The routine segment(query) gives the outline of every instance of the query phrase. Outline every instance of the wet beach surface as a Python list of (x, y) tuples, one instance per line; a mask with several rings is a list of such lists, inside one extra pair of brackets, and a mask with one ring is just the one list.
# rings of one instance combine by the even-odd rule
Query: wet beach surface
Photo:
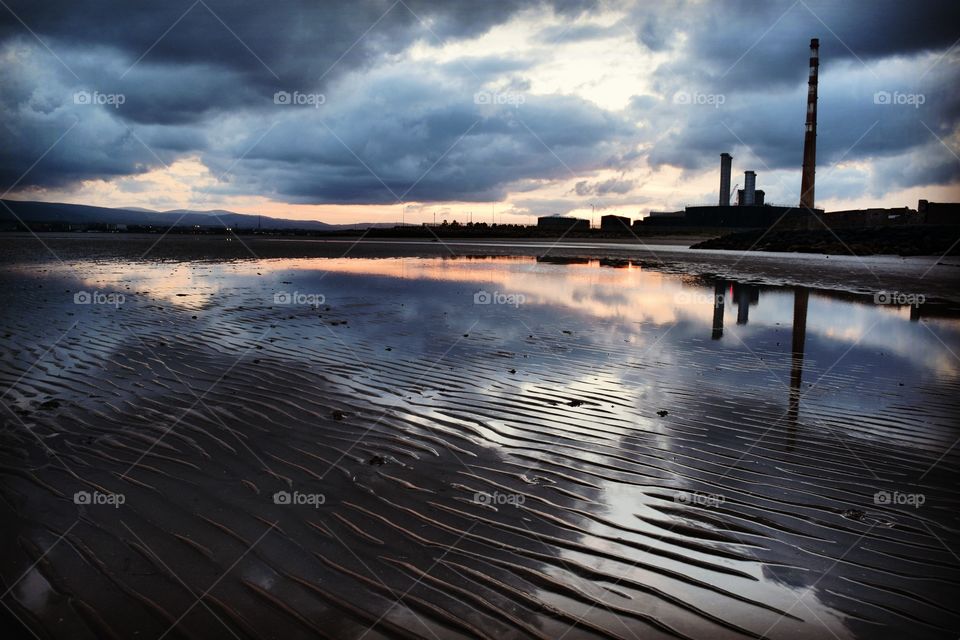
[[(4, 605), (39, 637), (336, 638), (955, 638), (960, 632), (960, 526), (957, 464), (960, 460), (960, 326), (953, 265), (937, 259), (691, 256), (683, 249), (540, 244), (345, 243), (177, 238), (82, 238), (43, 236), (53, 254), (31, 239), (2, 239), (2, 445), (0, 456)], [(877, 304), (880, 290), (928, 296), (921, 306)]]

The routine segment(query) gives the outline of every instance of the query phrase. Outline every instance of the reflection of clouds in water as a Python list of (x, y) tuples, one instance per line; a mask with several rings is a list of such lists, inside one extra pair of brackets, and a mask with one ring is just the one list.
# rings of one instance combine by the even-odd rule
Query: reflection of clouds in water
[[(77, 270), (88, 275), (82, 280), (85, 288), (123, 291), (126, 284), (183, 309), (204, 309), (218, 293), (249, 284), (249, 277), (262, 278), (262, 286), (272, 287), (273, 292), (303, 289), (314, 293), (332, 285), (329, 274), (383, 277), (395, 280), (470, 283), (479, 290), (524, 296), (525, 315), (534, 307), (550, 307), (586, 317), (618, 323), (628, 343), (644, 343), (638, 324), (710, 326), (713, 314), (713, 290), (707, 285), (693, 285), (682, 278), (631, 265), (620, 268), (603, 268), (597, 259), (577, 264), (550, 264), (523, 257), (491, 257), (483, 258), (315, 259), (305, 258), (210, 264), (194, 263), (128, 265), (118, 270), (115, 266), (93, 265)], [(815, 293), (811, 296), (807, 332), (841, 345), (877, 349), (911, 361), (913, 367), (935, 370), (939, 375), (958, 376), (960, 364), (943, 346), (958, 343), (958, 327), (955, 321), (926, 321), (930, 330), (909, 321), (910, 309), (860, 304)], [(790, 291), (762, 287), (759, 302), (751, 305), (749, 323), (736, 329), (745, 341), (763, 327), (791, 327), (793, 302)], [(724, 323), (729, 332), (740, 308), (729, 284), (725, 288)], [(460, 292), (464, 305), (451, 304), (448, 311), (482, 315), (484, 310), (473, 307), (473, 290)], [(350, 292), (362, 296), (367, 282)], [(590, 339), (601, 338), (603, 332), (599, 326)], [(272, 292), (262, 300), (269, 307)], [(733, 348), (743, 349), (735, 338)], [(502, 319), (510, 319), (501, 308)]]
[[(116, 265), (110, 265), (111, 270), (101, 271), (94, 265), (83, 265), (79, 267), (72, 267), (68, 270), (80, 275), (82, 286), (92, 290), (139, 292), (151, 297), (161, 299), (180, 308), (198, 310), (209, 305), (212, 297), (221, 292), (225, 285), (223, 281), (232, 270), (228, 264), (209, 265), (184, 263), (170, 264), (150, 264), (141, 263), (134, 265), (124, 265), (122, 270), (114, 270)], [(127, 284), (131, 286), (130, 290), (126, 289)]]
[(41, 614), (46, 606), (48, 601), (54, 593), (50, 584), (36, 568), (32, 568), (18, 583), (16, 587), (17, 600), (27, 608), (37, 614)]
[(915, 322), (910, 322), (910, 309), (905, 307), (899, 309), (838, 301), (813, 294), (810, 299), (807, 332), (847, 345), (858, 343), (858, 348), (882, 351), (910, 361), (913, 367), (928, 369), (940, 375), (955, 377), (960, 373), (960, 362), (944, 349), (944, 344), (957, 344), (960, 339), (960, 328), (956, 321), (938, 323), (939, 327), (926, 328)]

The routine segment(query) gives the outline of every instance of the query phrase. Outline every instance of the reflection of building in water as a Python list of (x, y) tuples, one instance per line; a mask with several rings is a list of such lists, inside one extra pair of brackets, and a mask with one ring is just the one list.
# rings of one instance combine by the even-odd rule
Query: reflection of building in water
[(536, 262), (540, 263), (559, 264), (565, 265), (572, 264), (590, 264), (591, 260), (590, 258), (577, 257), (555, 256), (544, 255), (544, 256), (536, 256)]
[(715, 284), (714, 293), (714, 308), (712, 330), (711, 339), (716, 340), (722, 338), (723, 333), (724, 311), (724, 304), (725, 282), (719, 279)]
[(760, 291), (759, 287), (755, 286), (735, 283), (733, 286), (733, 293), (732, 297), (738, 306), (737, 321), (737, 325), (747, 325), (749, 318), (749, 307), (758, 304)]
[(627, 259), (615, 258), (609, 258), (599, 258), (599, 264), (601, 267), (624, 268), (631, 266), (631, 262)]
[(806, 326), (809, 291), (803, 288), (795, 288), (794, 293), (794, 309), (792, 331), (791, 358), (790, 389), (787, 415), (789, 440), (788, 450), (792, 450), (795, 437), (800, 404), (804, 353), (805, 348)]
[[(785, 416), (788, 427), (788, 450), (793, 450), (800, 405), (804, 354), (805, 348), (806, 326), (809, 292), (806, 288), (794, 288), (794, 310), (792, 328), (790, 386), (787, 414)], [(738, 306), (737, 325), (747, 325), (749, 318), (749, 307), (759, 303), (760, 288), (756, 286), (733, 283), (731, 287), (731, 298)], [(727, 283), (719, 279), (714, 285), (713, 316), (711, 338), (717, 341), (723, 337), (725, 308), (724, 302)]]

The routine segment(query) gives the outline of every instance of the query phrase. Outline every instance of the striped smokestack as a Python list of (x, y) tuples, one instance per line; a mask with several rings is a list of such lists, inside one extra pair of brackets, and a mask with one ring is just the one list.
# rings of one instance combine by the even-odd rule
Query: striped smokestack
[(810, 40), (810, 62), (808, 86), (808, 93), (802, 174), (802, 179), (800, 201), (800, 208), (814, 209), (815, 195), (816, 137), (817, 117), (818, 79), (819, 57), (819, 40), (815, 38)]

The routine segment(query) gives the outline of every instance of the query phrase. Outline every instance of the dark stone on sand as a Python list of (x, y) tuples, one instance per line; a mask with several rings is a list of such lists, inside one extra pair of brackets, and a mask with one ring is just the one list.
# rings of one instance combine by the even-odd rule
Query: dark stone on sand
[(667, 416), (668, 415), (668, 411), (666, 410), (658, 410), (657, 413), (658, 416), (663, 417)]

